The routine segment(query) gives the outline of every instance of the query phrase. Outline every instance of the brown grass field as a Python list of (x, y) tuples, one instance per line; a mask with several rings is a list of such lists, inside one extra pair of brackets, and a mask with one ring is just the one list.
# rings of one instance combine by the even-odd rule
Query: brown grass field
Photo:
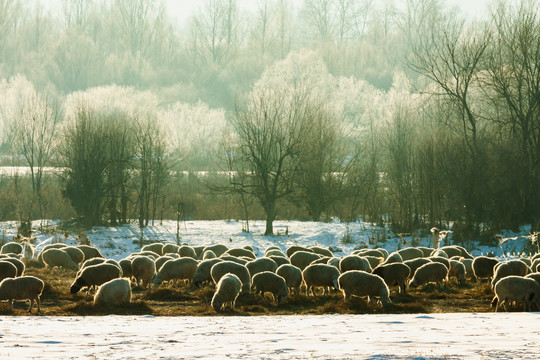
[[(414, 289), (409, 289), (407, 294), (397, 294), (397, 287), (391, 289), (391, 297), (392, 303), (382, 307), (367, 304), (364, 298), (355, 298), (350, 302), (344, 302), (341, 292), (335, 292), (329, 295), (307, 296), (303, 293), (297, 296), (290, 295), (285, 304), (278, 306), (274, 305), (270, 294), (266, 294), (272, 304), (266, 303), (261, 297), (250, 294), (239, 295), (235, 311), (226, 311), (218, 314), (245, 316), (262, 315), (299, 315), (338, 314), (379, 314), (465, 312), (490, 312), (494, 311), (490, 304), (493, 294), (489, 284), (468, 282), (462, 285), (452, 281), (441, 287), (431, 284)], [(210, 305), (214, 290), (213, 286), (206, 285), (198, 289), (191, 285), (183, 284), (173, 288), (160, 286), (156, 291), (134, 287), (131, 305), (112, 308), (93, 308), (93, 292), (87, 295), (85, 290), (73, 295), (68, 291), (75, 277), (75, 271), (56, 268), (52, 270), (42, 267), (36, 262), (28, 263), (25, 274), (39, 277), (46, 283), (41, 299), (41, 315), (52, 316), (119, 315), (184, 316), (205, 316), (217, 314)], [(23, 301), (15, 302), (13, 313), (7, 311), (7, 302), (0, 302), (0, 315), (27, 315), (28, 303)], [(520, 311), (522, 307), (514, 307), (510, 311)]]

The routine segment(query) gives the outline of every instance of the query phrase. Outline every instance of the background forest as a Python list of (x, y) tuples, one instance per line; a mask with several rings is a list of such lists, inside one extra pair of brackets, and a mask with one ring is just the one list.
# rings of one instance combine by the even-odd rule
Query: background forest
[(67, 219), (76, 217), (85, 225), (124, 223), (136, 219), (142, 228), (154, 219), (267, 219), (266, 234), (272, 233), (273, 219), (328, 220), (336, 217), (344, 221), (364, 220), (390, 224), (394, 231), (407, 232), (436, 225), (453, 228), (455, 240), (492, 235), (500, 228), (515, 228), (524, 223), (540, 226), (540, 14), (538, 1), (494, 1), (485, 17), (471, 21), (441, 0), (306, 0), (300, 3), (287, 0), (259, 0), (254, 11), (241, 10), (236, 0), (205, 0), (184, 24), (172, 19), (163, 0), (63, 0), (57, 11), (49, 11), (38, 2), (0, 0), (0, 124), (0, 220)]

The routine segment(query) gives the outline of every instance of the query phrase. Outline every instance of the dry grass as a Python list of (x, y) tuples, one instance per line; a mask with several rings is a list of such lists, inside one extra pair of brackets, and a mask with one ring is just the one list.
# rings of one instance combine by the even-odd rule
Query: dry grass
[[(267, 294), (270, 304), (260, 297), (252, 294), (243, 294), (238, 298), (235, 311), (223, 312), (219, 315), (240, 315), (245, 316), (268, 315), (281, 315), (356, 314), (464, 312), (484, 312), (495, 311), (489, 306), (493, 295), (489, 284), (468, 283), (461, 285), (451, 282), (441, 287), (430, 284), (414, 289), (408, 289), (407, 294), (397, 294), (397, 288), (391, 289), (392, 303), (382, 306), (368, 305), (364, 298), (354, 298), (346, 303), (341, 293), (337, 292), (328, 295), (308, 296), (302, 294), (297, 296), (291, 295), (283, 305), (277, 307), (271, 300), (271, 296)], [(168, 287), (151, 290), (134, 287), (131, 305), (108, 308), (93, 308), (93, 293), (87, 295), (84, 291), (74, 295), (68, 291), (75, 277), (75, 271), (59, 269), (51, 270), (33, 264), (28, 264), (26, 274), (36, 276), (44, 280), (45, 288), (41, 297), (42, 305), (42, 315), (53, 316), (67, 315), (72, 316), (120, 314), (125, 315), (182, 316), (196, 316), (217, 315), (210, 304), (214, 291), (213, 286), (205, 285), (198, 289), (188, 284), (181, 284), (174, 288)], [(0, 315), (24, 315), (29, 305), (23, 302), (16, 302), (13, 313), (7, 312), (7, 305), (4, 301), (0, 306)], [(510, 311), (521, 311), (521, 307), (510, 307)]]

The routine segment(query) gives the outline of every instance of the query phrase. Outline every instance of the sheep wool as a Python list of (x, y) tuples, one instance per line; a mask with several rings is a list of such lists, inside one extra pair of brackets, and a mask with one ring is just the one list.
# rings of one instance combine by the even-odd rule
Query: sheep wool
[(148, 286), (155, 275), (156, 269), (154, 261), (150, 257), (144, 256), (137, 256), (132, 259), (131, 263), (132, 267), (132, 273), (136, 280), (136, 284), (144, 287)]
[(379, 297), (381, 303), (383, 304), (390, 303), (389, 292), (388, 286), (380, 276), (357, 270), (352, 270), (344, 273), (339, 276), (338, 281), (339, 288), (343, 293), (345, 301), (350, 300), (352, 296), (362, 297), (367, 296), (368, 298), (368, 303), (372, 302), (372, 297)]
[(315, 296), (314, 287), (323, 287), (324, 293), (326, 295), (328, 289), (333, 287), (336, 290), (338, 290), (338, 282), (337, 280), (340, 275), (339, 270), (333, 266), (325, 264), (313, 264), (306, 267), (303, 271), (302, 275), (304, 281), (306, 285), (306, 295), (309, 296), (310, 292)]
[(122, 277), (121, 269), (117, 266), (109, 263), (100, 264), (89, 266), (82, 270), (75, 280), (71, 285), (70, 292), (73, 294), (77, 293), (82, 287), (100, 286), (104, 283), (113, 279)]
[(14, 242), (8, 242), (2, 246), (0, 250), (0, 254), (21, 254), (23, 251), (23, 247), (21, 244)]
[(448, 268), (444, 264), (437, 262), (432, 262), (421, 266), (416, 271), (409, 285), (411, 287), (416, 287), (430, 282), (434, 282), (442, 286), (443, 282), (448, 276)]
[(503, 263), (499, 263), (494, 272), (492, 283), (491, 283), (493, 288), (499, 280), (505, 277), (513, 275), (520, 276), (524, 276), (531, 272), (529, 267), (523, 262), (519, 260), (510, 260)]
[(184, 257), (177, 259), (172, 259), (165, 262), (155, 277), (153, 284), (156, 289), (162, 282), (167, 281), (173, 280), (174, 283), (173, 286), (176, 285), (177, 280), (186, 280), (191, 281), (194, 275), (198, 265), (198, 261), (190, 257)]
[(284, 264), (277, 267), (276, 274), (284, 278), (289, 289), (294, 289), (295, 295), (299, 294), (300, 287), (303, 281), (302, 272), (299, 268), (293, 265), (289, 264)]
[(212, 266), (219, 262), (224, 261), (218, 257), (214, 259), (209, 259), (201, 261), (198, 265), (193, 276), (192, 282), (196, 287), (200, 287), (203, 283), (212, 281), (211, 273), (210, 273)]
[(104, 257), (96, 247), (88, 245), (78, 245), (77, 248), (81, 250), (84, 254), (84, 259), (99, 258), (104, 258)]
[(1, 281), (6, 278), (13, 278), (17, 277), (17, 273), (18, 271), (15, 265), (14, 266), (11, 262), (5, 261), (0, 261), (0, 281)]
[(253, 276), (252, 281), (252, 289), (255, 294), (260, 294), (267, 303), (268, 301), (264, 295), (265, 292), (270, 292), (273, 296), (278, 306), (279, 305), (284, 303), (288, 295), (288, 288), (286, 282), (284, 278), (270, 271), (263, 271)]
[(500, 262), (496, 259), (483, 256), (475, 257), (472, 264), (474, 275), (477, 279), (481, 279), (485, 278), (489, 279), (493, 277), (494, 266)]
[(242, 287), (242, 283), (240, 279), (235, 275), (231, 273), (226, 273), (228, 274), (223, 275), (219, 281), (216, 286), (216, 290), (211, 301), (211, 305), (216, 312), (223, 311), (228, 304), (235, 311), (235, 303), (238, 296)]
[(102, 284), (98, 289), (94, 297), (94, 306), (115, 306), (125, 304), (129, 304), (131, 301), (132, 292), (131, 289), (131, 284), (129, 280), (124, 278), (116, 278)]
[(512, 275), (500, 279), (495, 285), (494, 289), (495, 295), (492, 302), (492, 306), (496, 304), (495, 312), (497, 312), (500, 305), (504, 303), (506, 309), (506, 304), (512, 301), (523, 302), (524, 306), (524, 311), (530, 311), (532, 302), (540, 302), (540, 284), (532, 278), (528, 278), (519, 276)]
[(28, 311), (30, 314), (35, 300), (37, 304), (37, 312), (40, 313), (40, 297), (44, 288), (44, 282), (39, 278), (32, 276), (21, 276), (23, 277), (11, 278), (6, 278), (0, 282), (0, 300), (8, 300), (9, 304), (8, 308), (11, 312), (13, 309), (13, 300), (30, 300), (31, 303)]
[(397, 285), (399, 288), (399, 292), (403, 294), (406, 293), (406, 283), (411, 273), (410, 268), (406, 264), (402, 263), (390, 263), (392, 264), (381, 265), (374, 269), (372, 273), (381, 277), (385, 282), (388, 286), (392, 286)]
[(212, 266), (211, 271), (211, 276), (215, 284), (217, 284), (225, 274), (230, 273), (235, 274), (239, 278), (242, 283), (242, 292), (250, 292), (251, 280), (248, 269), (243, 265), (230, 261), (223, 261), (219, 262)]
[(311, 251), (307, 251), (301, 250), (295, 252), (290, 256), (290, 260), (291, 264), (296, 266), (303, 270), (314, 261), (318, 260), (321, 256)]
[(42, 253), (42, 258), (45, 265), (51, 269), (55, 267), (62, 267), (76, 271), (78, 269), (78, 265), (74, 262), (69, 254), (61, 249), (52, 248), (47, 250)]
[(257, 274), (266, 271), (275, 272), (278, 266), (276, 262), (271, 259), (266, 257), (262, 257), (248, 262), (245, 266), (248, 268), (251, 278), (252, 278)]

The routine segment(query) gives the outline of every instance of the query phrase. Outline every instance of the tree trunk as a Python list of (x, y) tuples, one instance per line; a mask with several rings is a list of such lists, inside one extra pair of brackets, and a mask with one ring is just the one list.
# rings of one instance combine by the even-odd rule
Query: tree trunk
[(275, 218), (275, 204), (274, 203), (270, 204), (266, 207), (266, 215), (267, 215), (266, 219), (266, 223), (265, 236), (268, 235), (273, 235), (273, 222)]

